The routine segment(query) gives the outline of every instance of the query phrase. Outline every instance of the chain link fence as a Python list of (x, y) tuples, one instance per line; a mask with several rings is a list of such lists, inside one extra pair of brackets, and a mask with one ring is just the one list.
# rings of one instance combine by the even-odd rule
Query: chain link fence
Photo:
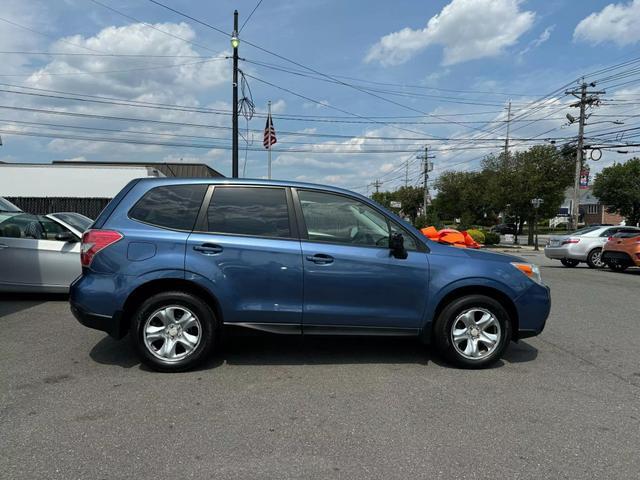
[(74, 212), (79, 213), (93, 219), (97, 218), (98, 215), (111, 199), (109, 198), (86, 198), (42, 197), (38, 198), (30, 197), (4, 197), (8, 200), (26, 212), (39, 215), (60, 212)]

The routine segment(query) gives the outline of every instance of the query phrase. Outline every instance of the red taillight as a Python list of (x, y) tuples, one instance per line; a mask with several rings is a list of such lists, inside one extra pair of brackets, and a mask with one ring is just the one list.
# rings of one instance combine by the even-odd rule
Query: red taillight
[(569, 244), (576, 244), (580, 242), (580, 239), (578, 238), (570, 238), (563, 241), (562, 240), (562, 245)]
[(88, 230), (83, 234), (81, 246), (81, 263), (83, 267), (88, 267), (91, 263), (94, 257), (98, 252), (123, 238), (122, 234), (116, 231), (110, 230)]
[(613, 236), (609, 236), (607, 240), (607, 241), (611, 241), (613, 238)]

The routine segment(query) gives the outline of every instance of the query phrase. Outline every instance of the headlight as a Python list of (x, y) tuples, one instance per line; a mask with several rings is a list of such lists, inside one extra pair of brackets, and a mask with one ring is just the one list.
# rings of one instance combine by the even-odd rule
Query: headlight
[(511, 262), (511, 264), (529, 278), (539, 284), (543, 284), (541, 277), (540, 271), (538, 266), (534, 264), (514, 262)]

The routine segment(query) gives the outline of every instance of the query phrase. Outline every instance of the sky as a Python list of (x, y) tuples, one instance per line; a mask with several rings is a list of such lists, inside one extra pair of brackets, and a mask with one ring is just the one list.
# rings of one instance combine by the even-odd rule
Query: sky
[[(240, 117), (240, 174), (259, 179), (267, 176), (267, 152), (262, 145), (267, 101), (271, 101), (278, 142), (272, 149), (273, 178), (338, 185), (368, 194), (378, 178), (384, 190), (422, 183), (420, 156), (427, 146), (434, 165), (430, 183), (446, 170), (477, 170), (484, 155), (501, 152), (507, 132), (507, 103), (511, 101), (510, 145), (514, 150), (555, 141), (557, 145), (576, 138), (577, 124), (568, 122), (565, 114), (579, 115), (567, 90), (577, 88), (582, 77), (604, 91), (600, 106), (592, 108), (586, 131), (588, 142), (632, 143), (640, 91), (639, 46), (640, 0), (618, 2), (555, 0), (350, 1), (318, 0), (303, 2), (259, 0), (200, 2), (181, 0), (157, 0), (191, 19), (149, 0), (4, 0), (0, 16), (0, 132), (0, 161), (46, 163), (54, 160), (159, 162), (164, 161), (204, 162), (227, 176), (231, 174), (231, 34), (234, 8), (239, 11), (241, 69), (244, 74), (244, 107), (254, 106), (252, 118)], [(593, 152), (600, 161), (588, 160), (592, 173), (635, 154), (633, 146)]]

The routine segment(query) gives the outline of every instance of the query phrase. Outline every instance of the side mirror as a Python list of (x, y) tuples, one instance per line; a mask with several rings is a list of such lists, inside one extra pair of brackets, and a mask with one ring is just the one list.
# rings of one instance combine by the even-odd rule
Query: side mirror
[(404, 246), (404, 236), (400, 233), (394, 233), (390, 236), (389, 243), (390, 254), (396, 258), (401, 259), (405, 259), (408, 257), (408, 253)]
[(68, 242), (72, 242), (74, 243), (78, 241), (76, 237), (70, 232), (66, 231), (68, 232), (61, 232), (55, 235), (55, 240), (59, 241)]

